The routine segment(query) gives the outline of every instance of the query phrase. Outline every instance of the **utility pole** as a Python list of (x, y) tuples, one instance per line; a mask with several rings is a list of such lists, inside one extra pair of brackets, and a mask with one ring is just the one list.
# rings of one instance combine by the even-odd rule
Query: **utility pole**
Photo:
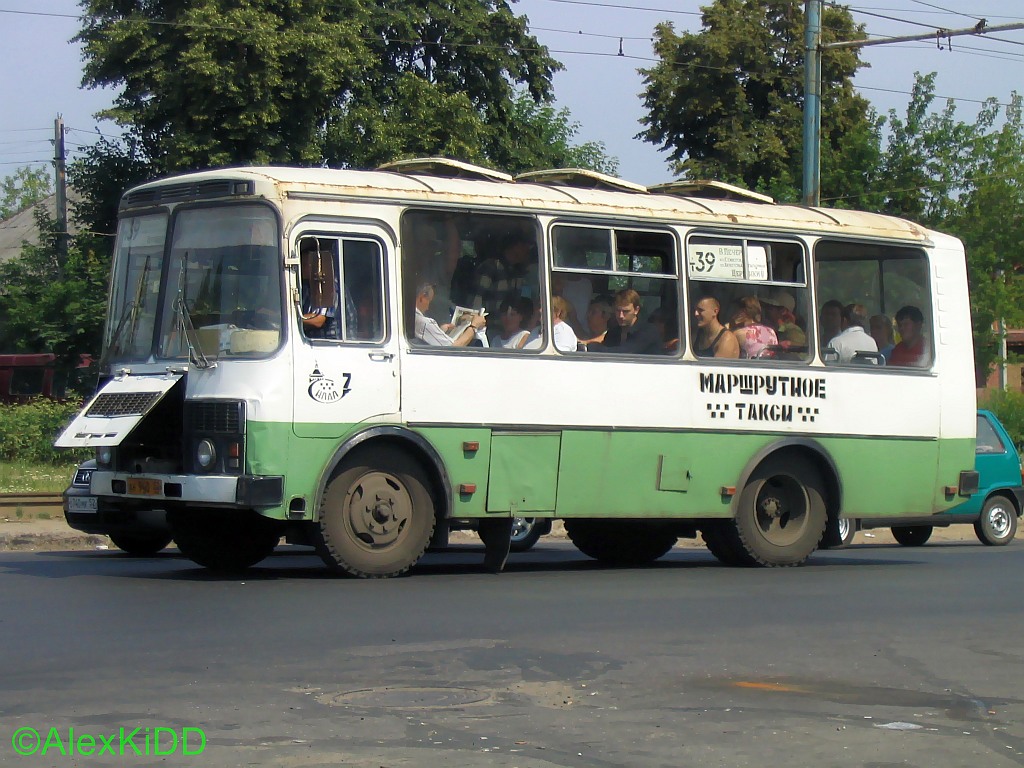
[(806, 0), (805, 5), (806, 22), (805, 37), (805, 93), (803, 135), (803, 203), (808, 206), (818, 206), (820, 201), (820, 167), (821, 51), (821, 12), (822, 0)]
[(64, 133), (64, 126), (62, 117), (59, 113), (55, 120), (55, 136), (54, 140), (55, 156), (55, 205), (58, 230), (57, 234), (58, 268), (63, 277), (63, 267), (67, 260), (68, 240), (68, 224), (66, 184), (66, 163)]
[(951, 39), (954, 37), (1024, 29), (1024, 23), (1014, 23), (989, 27), (985, 19), (981, 19), (974, 27), (952, 30), (939, 28), (930, 33), (871, 40), (840, 41), (826, 44), (821, 43), (821, 16), (822, 0), (805, 0), (805, 18), (806, 22), (805, 41), (806, 46), (805, 73), (803, 177), (803, 200), (805, 205), (816, 206), (820, 204), (820, 141), (821, 119), (820, 103), (821, 77), (821, 56), (824, 51), (846, 48), (863, 47), (913, 41), (935, 40), (939, 49), (943, 48), (942, 40), (946, 40), (946, 47), (951, 49)]

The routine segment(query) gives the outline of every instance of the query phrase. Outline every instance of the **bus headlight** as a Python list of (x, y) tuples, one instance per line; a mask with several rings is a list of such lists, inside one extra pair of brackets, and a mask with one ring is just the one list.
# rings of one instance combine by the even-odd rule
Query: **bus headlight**
[(96, 461), (98, 466), (104, 468), (110, 468), (112, 461), (113, 449), (108, 446), (96, 448)]
[(198, 442), (196, 449), (196, 460), (199, 467), (204, 470), (210, 470), (214, 465), (216, 461), (216, 449), (212, 442), (208, 439), (204, 439)]

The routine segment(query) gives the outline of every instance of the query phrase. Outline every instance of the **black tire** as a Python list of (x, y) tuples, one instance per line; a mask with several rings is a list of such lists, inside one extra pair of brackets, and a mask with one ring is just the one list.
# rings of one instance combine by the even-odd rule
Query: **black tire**
[(361, 578), (385, 578), (399, 575), (407, 571), (421, 558), (430, 542), (435, 524), (435, 510), (424, 471), (418, 462), (401, 450), (374, 448), (361, 452), (350, 462), (345, 463), (328, 483), (321, 504), (319, 524), (314, 533), (316, 551), (330, 567)]
[(1017, 510), (1009, 498), (999, 493), (988, 498), (983, 507), (979, 520), (975, 522), (974, 527), (976, 534), (981, 542), (988, 546), (1001, 546), (1006, 544), (1014, 538), (1017, 528)]
[(171, 534), (159, 533), (146, 534), (142, 533), (112, 533), (108, 535), (114, 545), (129, 555), (135, 557), (148, 557), (156, 554), (168, 546), (172, 540)]
[(574, 519), (565, 521), (566, 533), (575, 546), (584, 554), (607, 565), (624, 567), (644, 565), (656, 560), (668, 552), (679, 538), (671, 529), (656, 523), (625, 520)]
[(544, 527), (541, 519), (536, 518), (514, 517), (513, 520), (510, 552), (524, 552), (529, 550), (539, 541)]
[(168, 511), (168, 520), (172, 537), (183, 555), (197, 564), (214, 571), (226, 573), (239, 573), (268, 557), (279, 542), (283, 532), (281, 523), (251, 512), (234, 513), (217, 510), (190, 511)]
[(902, 546), (914, 547), (924, 545), (930, 537), (933, 531), (933, 526), (895, 526), (891, 528), (891, 532), (895, 540)]
[(752, 474), (739, 497), (734, 524), (742, 551), (757, 565), (768, 567), (784, 567), (800, 565), (814, 552), (823, 536), (827, 521), (823, 485), (818, 469), (807, 460), (798, 456), (773, 456), (765, 460)]
[(840, 543), (840, 547), (844, 547), (850, 545), (853, 541), (858, 529), (857, 520), (849, 518), (841, 518), (838, 523), (839, 527)]
[(733, 520), (722, 520), (720, 521), (712, 521), (701, 528), (701, 535), (708, 549), (716, 559), (725, 565), (745, 567), (756, 565), (755, 561), (747, 554), (738, 538)]

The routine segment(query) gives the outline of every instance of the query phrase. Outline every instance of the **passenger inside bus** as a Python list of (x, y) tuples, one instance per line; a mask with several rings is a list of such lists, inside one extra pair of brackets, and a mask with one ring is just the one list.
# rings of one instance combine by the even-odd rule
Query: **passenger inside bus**
[(748, 295), (737, 299), (734, 303), (729, 326), (735, 337), (739, 346), (741, 356), (745, 358), (755, 358), (771, 355), (770, 347), (776, 347), (779, 343), (778, 338), (774, 329), (761, 322), (762, 316), (761, 305), (756, 296)]
[(923, 332), (924, 320), (923, 314), (917, 306), (908, 305), (901, 308), (896, 314), (896, 323), (901, 339), (899, 343), (895, 345), (889, 358), (888, 365), (897, 366), (927, 367), (931, 362), (928, 342)]
[[(569, 305), (566, 299), (560, 296), (552, 296), (551, 301), (551, 308), (553, 329), (552, 334), (555, 347), (560, 352), (574, 352), (578, 350), (578, 339), (566, 319), (569, 312)], [(540, 349), (543, 345), (543, 331), (542, 324), (536, 327), (524, 345), (523, 349)]]
[(875, 341), (879, 352), (887, 363), (895, 345), (893, 325), (889, 317), (884, 314), (878, 314), (872, 316), (869, 321), (869, 331), (872, 337)]
[(534, 314), (534, 307), (531, 299), (524, 297), (513, 297), (504, 299), (499, 308), (501, 330), (495, 334), (491, 342), (491, 347), (510, 349), (522, 349), (530, 335), (527, 325), (532, 319)]
[(823, 304), (819, 316), (819, 320), (820, 334), (818, 343), (821, 348), (827, 347), (829, 341), (841, 332), (841, 319), (843, 306), (841, 302), (835, 299), (830, 299)]
[(336, 338), (337, 334), (335, 299), (337, 288), (337, 281), (335, 275), (333, 253), (328, 249), (321, 249), (317, 238), (309, 238), (302, 241), (300, 249), (301, 304), (303, 329), (308, 338)]
[(586, 312), (585, 324), (578, 335), (581, 342), (586, 345), (603, 342), (609, 327), (613, 310), (613, 300), (610, 296), (603, 294), (592, 299)]
[(694, 351), (696, 355), (701, 357), (738, 358), (740, 354), (739, 344), (734, 334), (720, 322), (719, 316), (721, 309), (720, 303), (715, 297), (705, 296), (698, 301), (695, 307), (694, 316), (697, 328), (694, 343)]
[(475, 292), (467, 305), (475, 309), (496, 310), (502, 301), (511, 294), (532, 297), (536, 292), (537, 279), (534, 253), (535, 237), (518, 226), (511, 227), (505, 226), (504, 230), (488, 240), (497, 244), (497, 253), (486, 258), (477, 265), (474, 277)]
[(478, 313), (470, 314), (466, 327), (454, 336), (450, 336), (453, 326), (449, 323), (442, 325), (427, 315), (435, 295), (435, 287), (433, 283), (423, 282), (416, 288), (415, 307), (414, 334), (415, 339), (430, 346), (469, 346), (477, 337), (477, 331), (486, 327), (486, 318)]
[(649, 323), (639, 321), (642, 307), (640, 294), (634, 289), (626, 287), (615, 294), (613, 313), (614, 323), (610, 326), (603, 342), (587, 347), (591, 350), (627, 354), (664, 354), (663, 341), (658, 329)]
[(878, 353), (876, 341), (867, 333), (868, 315), (866, 308), (860, 304), (849, 304), (844, 306), (841, 315), (841, 332), (828, 342), (828, 347), (837, 352), (839, 363), (847, 363), (858, 362), (866, 357), (857, 358), (857, 353)]
[(807, 336), (796, 315), (796, 302), (791, 293), (780, 290), (769, 292), (763, 296), (758, 296), (763, 312), (763, 322), (775, 330), (780, 345), (787, 349), (806, 352), (807, 346)]

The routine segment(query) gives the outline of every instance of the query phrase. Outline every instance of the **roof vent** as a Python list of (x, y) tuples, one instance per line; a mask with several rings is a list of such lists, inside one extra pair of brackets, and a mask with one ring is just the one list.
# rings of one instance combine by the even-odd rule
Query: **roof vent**
[(670, 182), (648, 187), (647, 191), (653, 194), (663, 194), (684, 197), (725, 200), (733, 200), (771, 204), (775, 203), (774, 198), (723, 182), (706, 180), (687, 180)]
[(606, 191), (641, 193), (646, 194), (648, 190), (643, 186), (592, 170), (576, 168), (565, 168), (534, 171), (521, 174), (515, 177), (516, 182), (522, 182), (573, 187)]
[(509, 182), (514, 181), (512, 176), (502, 172), (452, 159), (437, 157), (414, 158), (389, 162), (379, 166), (376, 170), (381, 171), (389, 171), (412, 175), (424, 175), (448, 178)]

